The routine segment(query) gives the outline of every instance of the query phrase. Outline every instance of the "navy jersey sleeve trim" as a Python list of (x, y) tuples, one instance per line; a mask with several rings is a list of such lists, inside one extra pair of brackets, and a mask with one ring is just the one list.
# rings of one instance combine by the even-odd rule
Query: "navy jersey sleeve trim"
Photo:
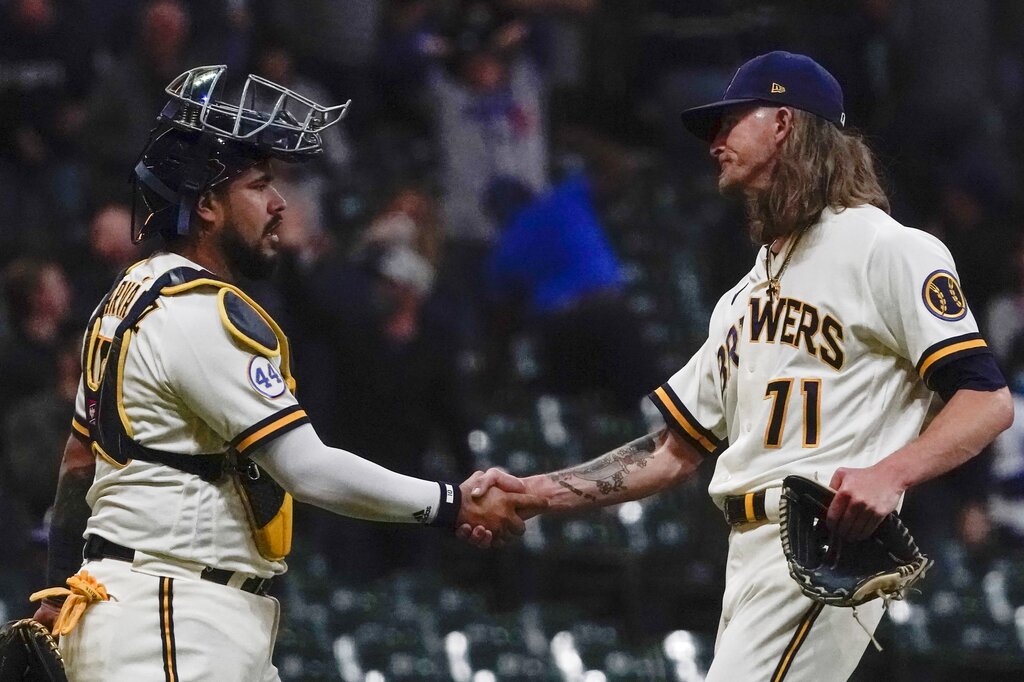
[(1006, 380), (998, 366), (992, 353), (981, 353), (969, 355), (959, 355), (931, 372), (930, 379), (930, 386), (947, 402), (958, 391), (962, 389), (989, 392), (995, 391), (1007, 386)]
[(685, 406), (678, 396), (668, 384), (664, 384), (649, 395), (649, 398), (662, 414), (666, 423), (669, 427), (703, 454), (714, 455), (725, 449), (727, 442), (718, 438), (708, 429), (701, 424)]
[(923, 352), (915, 368), (930, 388), (932, 386), (930, 380), (934, 371), (959, 358), (991, 352), (980, 333), (974, 332), (953, 337), (937, 342)]
[(240, 454), (262, 447), (276, 438), (311, 421), (300, 405), (294, 405), (277, 412), (253, 425), (242, 432), (231, 441), (230, 445)]

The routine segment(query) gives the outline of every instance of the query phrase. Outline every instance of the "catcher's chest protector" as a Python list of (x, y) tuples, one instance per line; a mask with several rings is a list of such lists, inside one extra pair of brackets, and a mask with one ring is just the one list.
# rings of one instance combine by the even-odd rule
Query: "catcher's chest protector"
[[(189, 455), (148, 448), (135, 441), (123, 404), (122, 385), (125, 363), (132, 338), (147, 314), (157, 306), (159, 298), (177, 295), (203, 287), (218, 287), (218, 305), (222, 321), (234, 340), (259, 355), (282, 354), (281, 371), (285, 385), (294, 392), (295, 382), (291, 374), (287, 339), (273, 320), (241, 290), (214, 277), (210, 272), (180, 266), (163, 274), (146, 290), (140, 293), (138, 284), (123, 278), (107, 295), (89, 325), (89, 336), (84, 348), (83, 367), (89, 438), (93, 453), (117, 467), (124, 467), (134, 459), (173, 467), (214, 483), (226, 475), (230, 476), (243, 502), (255, 543), (261, 556), (270, 561), (281, 561), (291, 550), (293, 498), (250, 459), (238, 454), (238, 446), (224, 453)], [(104, 338), (100, 333), (102, 318), (109, 313), (123, 317), (111, 339)]]

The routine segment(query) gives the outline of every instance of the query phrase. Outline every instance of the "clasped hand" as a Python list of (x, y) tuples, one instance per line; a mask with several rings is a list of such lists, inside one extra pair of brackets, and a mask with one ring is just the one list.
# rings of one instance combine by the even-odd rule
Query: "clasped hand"
[(457, 535), (476, 547), (483, 548), (502, 545), (525, 533), (525, 521), (544, 511), (548, 505), (547, 500), (536, 495), (528, 494), (523, 481), (499, 469), (492, 468), (485, 472), (476, 472), (460, 485), (462, 503), (457, 522)]

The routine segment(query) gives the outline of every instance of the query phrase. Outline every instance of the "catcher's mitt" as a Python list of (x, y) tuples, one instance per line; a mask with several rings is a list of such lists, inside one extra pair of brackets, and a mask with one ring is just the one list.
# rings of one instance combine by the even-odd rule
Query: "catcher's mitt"
[(23, 619), (6, 623), (0, 630), (0, 682), (67, 682), (62, 659), (58, 650), (56, 641), (42, 624), (32, 619)]
[(902, 599), (906, 590), (922, 577), (933, 562), (923, 555), (896, 513), (890, 513), (868, 539), (856, 542), (834, 541), (825, 523), (828, 508), (835, 494), (831, 489), (801, 476), (789, 476), (784, 479), (780, 503), (780, 529), (782, 542), (790, 573), (805, 594), (812, 599), (830, 606), (854, 607), (879, 597), (886, 599)]

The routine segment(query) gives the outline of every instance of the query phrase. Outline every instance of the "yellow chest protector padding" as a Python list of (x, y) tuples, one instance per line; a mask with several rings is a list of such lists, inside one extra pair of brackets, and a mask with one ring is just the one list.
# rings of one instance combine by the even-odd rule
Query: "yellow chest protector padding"
[[(124, 363), (135, 330), (126, 328), (114, 343), (114, 365), (106, 363), (106, 370), (114, 369), (112, 397), (116, 396), (116, 410), (111, 410), (111, 415), (117, 414), (124, 440), (130, 441), (130, 450), (140, 459), (161, 463), (194, 473), (192, 464), (202, 457), (227, 459), (228, 464), (222, 470), (229, 473), (243, 503), (255, 544), (261, 556), (269, 561), (281, 561), (291, 550), (293, 505), (292, 497), (253, 462), (233, 449), (226, 454), (205, 456), (193, 456), (174, 453), (155, 453), (133, 441), (131, 427), (123, 407), (123, 392), (122, 388)], [(217, 288), (217, 301), (220, 317), (228, 333), (243, 349), (269, 357), (281, 356), (280, 371), (289, 389), (294, 393), (296, 386), (290, 370), (290, 355), (287, 339), (278, 325), (257, 303), (234, 285), (207, 277), (198, 278), (164, 287), (149, 297), (170, 297), (206, 287)], [(94, 449), (103, 450), (94, 438)], [(124, 467), (130, 460), (115, 462)], [(136, 326), (142, 320), (140, 315), (135, 321)], [(205, 480), (215, 480), (211, 475)]]
[(292, 539), (293, 505), (293, 498), (250, 459), (245, 458), (244, 462), (240, 461), (233, 479), (244, 506), (256, 546), (263, 557), (271, 561), (283, 560), (290, 552)]
[[(242, 500), (257, 548), (262, 557), (270, 561), (282, 561), (290, 553), (292, 539), (293, 497), (248, 458), (236, 453), (233, 481)], [(174, 295), (202, 287), (218, 287), (217, 302), (221, 320), (230, 336), (246, 350), (269, 357), (281, 356), (281, 372), (289, 389), (294, 393), (297, 386), (290, 370), (290, 353), (287, 339), (280, 327), (257, 303), (241, 290), (233, 285), (213, 279), (199, 279), (176, 286), (163, 288), (162, 295)]]

